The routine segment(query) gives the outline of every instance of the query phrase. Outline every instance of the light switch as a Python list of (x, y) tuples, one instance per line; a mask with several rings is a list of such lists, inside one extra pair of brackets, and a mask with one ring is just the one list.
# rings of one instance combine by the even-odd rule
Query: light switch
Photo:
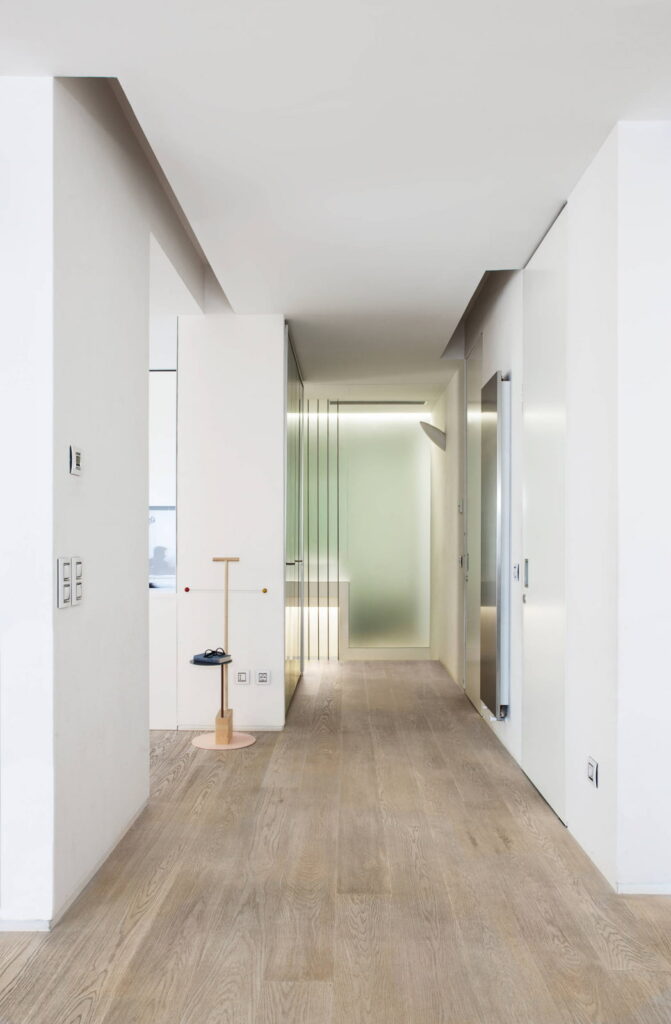
[(72, 570), (72, 579), (73, 583), (72, 598), (72, 604), (75, 605), (81, 603), (83, 596), (83, 560), (78, 556), (71, 556)]
[(72, 567), (70, 558), (59, 558), (57, 561), (57, 606), (60, 608), (70, 607), (72, 603), (72, 594), (71, 583)]

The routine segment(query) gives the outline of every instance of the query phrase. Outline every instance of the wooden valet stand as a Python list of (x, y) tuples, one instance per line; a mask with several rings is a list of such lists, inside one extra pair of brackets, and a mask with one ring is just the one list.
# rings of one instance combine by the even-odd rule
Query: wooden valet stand
[[(220, 707), (215, 719), (215, 729), (214, 733), (201, 734), (193, 739), (193, 745), (205, 749), (223, 750), (240, 749), (255, 743), (255, 737), (248, 733), (234, 732), (233, 727), (233, 711), (228, 705), (228, 666), (231, 660), (230, 656), (225, 660), (217, 661), (213, 660), (212, 664), (220, 664), (221, 671), (220, 684)], [(224, 651), (228, 653), (229, 619), (229, 563), (240, 561), (239, 557), (213, 557), (213, 563), (224, 563), (224, 590), (225, 600), (224, 623)]]

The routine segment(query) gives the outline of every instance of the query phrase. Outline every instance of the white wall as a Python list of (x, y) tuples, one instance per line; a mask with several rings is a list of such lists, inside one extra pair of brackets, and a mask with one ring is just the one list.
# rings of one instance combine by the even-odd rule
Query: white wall
[(0, 78), (0, 301), (3, 340), (0, 349), (0, 441), (3, 471), (3, 498), (0, 502), (0, 551), (3, 585), (0, 591), (0, 913), (0, 928), (8, 920), (49, 920), (52, 907), (53, 828), (53, 617), (54, 613), (53, 528), (53, 384), (52, 308), (53, 282), (52, 80)]
[[(522, 559), (522, 392), (523, 312), (522, 274), (517, 272), (501, 273), (490, 279), (466, 322), (466, 355), (470, 352), (482, 335), (481, 387), (498, 371), (511, 376), (511, 564), (520, 564)], [(504, 721), (493, 721), (483, 705), (484, 716), (501, 741), (517, 760), (521, 759), (522, 644), (521, 582), (511, 582), (511, 632), (510, 655), (511, 663), (510, 710)], [(468, 540), (479, 547), (480, 535)]]
[[(205, 269), (153, 174), (110, 89), (103, 80), (57, 80), (54, 91), (55, 271), (54, 554), (81, 554), (85, 568), (85, 597), (81, 607), (55, 613), (55, 740), (56, 804), (54, 913), (66, 904), (107, 855), (148, 797), (148, 627), (147, 602), (148, 407), (147, 390), (150, 277), (150, 238), (153, 234), (194, 295), (202, 301)], [(66, 454), (71, 441), (83, 447), (85, 470), (80, 478), (67, 475)]]
[[(565, 213), (568, 231), (567, 269), (568, 287), (566, 377), (566, 613), (566, 800), (568, 824), (574, 835), (612, 884), (617, 883), (616, 824), (617, 589), (617, 502), (616, 481), (617, 331), (617, 140), (614, 132), (600, 151), (571, 195)], [(601, 766), (598, 791), (586, 781), (587, 757), (594, 756)]]
[[(478, 301), (467, 322), (467, 347), (483, 331), (483, 380), (509, 361), (515, 382), (522, 364), (520, 306), (509, 298), (514, 281), (533, 289), (531, 276), (548, 259), (552, 273), (567, 274), (565, 338), (566, 366), (566, 599), (565, 748), (566, 820), (570, 831), (617, 890), (633, 892), (671, 892), (671, 777), (668, 771), (666, 711), (668, 698), (666, 590), (671, 568), (671, 542), (667, 521), (671, 487), (664, 460), (668, 423), (666, 395), (671, 359), (668, 341), (671, 327), (671, 124), (620, 124), (611, 134), (569, 198), (562, 220), (566, 231), (565, 268), (558, 265), (551, 232), (529, 271), (512, 277), (500, 273)], [(525, 698), (525, 685), (518, 685), (511, 701), (510, 750), (520, 760), (519, 740), (534, 742), (513, 729), (512, 712)], [(599, 761), (599, 788), (589, 785), (585, 769), (589, 755)], [(547, 306), (548, 328), (555, 328), (558, 311)], [(513, 483), (514, 514), (523, 496)], [(542, 329), (543, 312), (536, 309), (537, 329)], [(513, 396), (513, 414), (524, 396)], [(506, 731), (494, 726), (505, 743)]]
[(431, 627), (432, 657), (440, 661), (458, 684), (464, 686), (464, 572), (460, 559), (463, 553), (464, 533), (464, 480), (463, 467), (464, 421), (463, 400), (464, 372), (461, 364), (456, 370), (445, 391), (432, 407), (431, 422), (447, 433), (447, 447), (445, 453), (433, 444), (431, 450)]
[(617, 384), (618, 408), (618, 575), (619, 579), (618, 640), (619, 679), (618, 708), (618, 883), (621, 890), (671, 892), (671, 772), (669, 768), (669, 581), (671, 577), (671, 475), (669, 471), (669, 383), (671, 375), (671, 123), (623, 124), (617, 131), (618, 184), (618, 254), (619, 373)]
[[(284, 530), (285, 512), (284, 471), (286, 382), (284, 321), (281, 316), (224, 316), (180, 317), (179, 334), (178, 443), (178, 721), (180, 728), (211, 728), (218, 705), (219, 671), (189, 664), (194, 653), (223, 643), (223, 565), (211, 563), (213, 556), (238, 556), (241, 562), (231, 566), (230, 647), (235, 660), (230, 671), (230, 698), (236, 728), (256, 730), (281, 729), (284, 723)], [(270, 686), (235, 683), (237, 668), (249, 671), (265, 670), (271, 673)]]
[[(11, 440), (4, 462), (12, 490), (2, 505), (2, 535), (12, 602), (3, 607), (1, 647), (2, 695), (2, 918), (5, 926), (46, 927), (80, 890), (145, 803), (148, 791), (147, 466), (147, 397), (150, 233), (155, 236), (199, 302), (205, 301), (207, 269), (185, 232), (104, 80), (2, 80), (0, 84), (3, 159), (2, 250), (3, 319), (9, 342), (3, 349), (3, 382), (8, 381), (3, 444)], [(55, 557), (74, 554), (84, 558), (84, 601), (78, 608), (55, 610)], [(68, 447), (73, 442), (84, 450), (83, 476), (68, 473)]]

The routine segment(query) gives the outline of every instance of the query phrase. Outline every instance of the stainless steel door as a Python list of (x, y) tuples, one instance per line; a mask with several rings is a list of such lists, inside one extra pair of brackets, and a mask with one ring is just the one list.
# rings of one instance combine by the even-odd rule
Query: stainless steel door
[(505, 717), (509, 704), (510, 638), (510, 385), (498, 372), (482, 387), (480, 416), (481, 428), (481, 540), (480, 563), (480, 697), (497, 719)]
[(466, 396), (467, 406), (466, 429), (466, 459), (467, 527), (465, 576), (466, 590), (465, 693), (476, 708), (480, 712), (480, 541), (481, 531), (481, 459), (480, 455), (481, 433), (481, 390), (483, 337), (481, 333), (469, 353), (466, 365)]

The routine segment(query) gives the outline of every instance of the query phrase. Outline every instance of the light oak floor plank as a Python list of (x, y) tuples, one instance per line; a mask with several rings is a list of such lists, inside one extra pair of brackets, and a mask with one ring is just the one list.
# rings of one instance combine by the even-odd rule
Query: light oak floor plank
[(152, 735), (152, 797), (148, 807), (51, 935), (0, 935), (0, 1024), (668, 1024), (671, 1020), (671, 897), (617, 897), (439, 664), (431, 662), (312, 664), (297, 690), (283, 734), (261, 734), (254, 746), (230, 756), (194, 749), (188, 732)]

